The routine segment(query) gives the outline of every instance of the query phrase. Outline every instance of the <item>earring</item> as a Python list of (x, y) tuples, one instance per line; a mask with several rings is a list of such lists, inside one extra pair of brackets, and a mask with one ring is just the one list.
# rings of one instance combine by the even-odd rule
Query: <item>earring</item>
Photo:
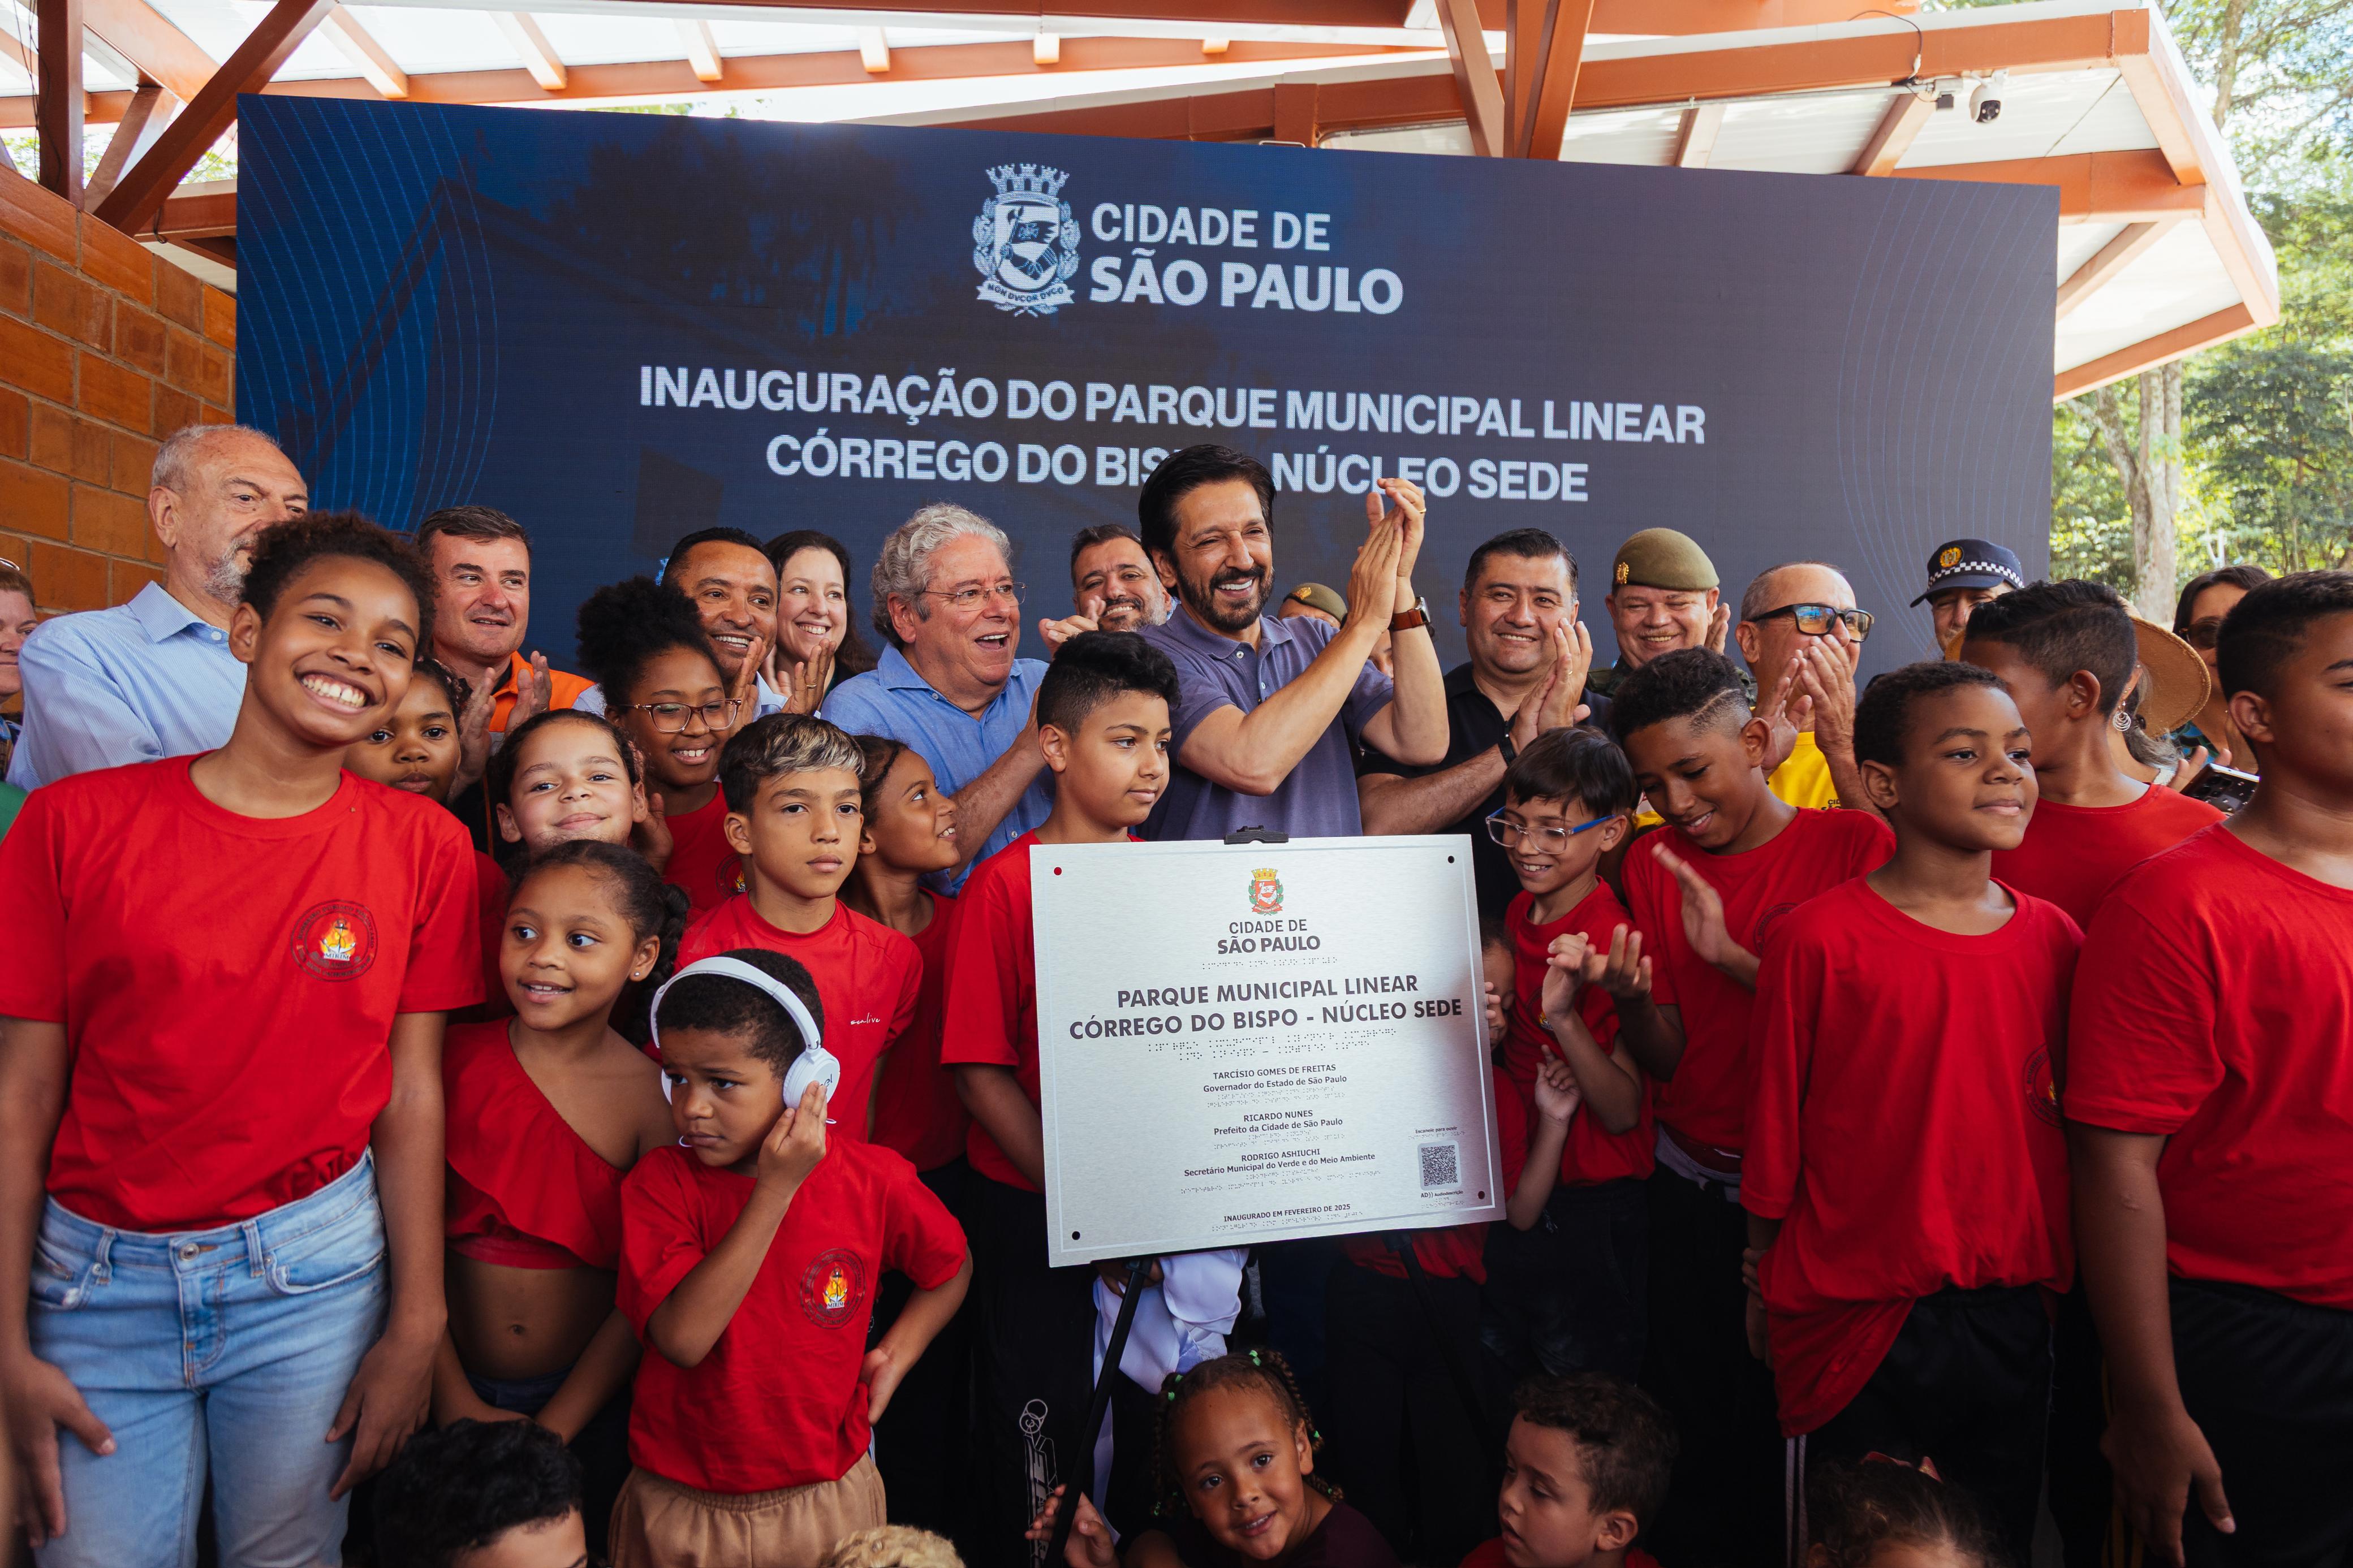
[(2133, 726), (2133, 718), (2129, 711), (2120, 706), (2115, 710), (2112, 721), (2116, 730), (2120, 733), (2129, 732)]

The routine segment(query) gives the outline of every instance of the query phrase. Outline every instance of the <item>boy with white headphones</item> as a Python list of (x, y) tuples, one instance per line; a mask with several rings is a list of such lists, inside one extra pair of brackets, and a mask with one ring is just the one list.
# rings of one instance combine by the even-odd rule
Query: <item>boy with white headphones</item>
[[(871, 1430), (901, 1380), (962, 1302), (971, 1272), (962, 1230), (901, 1154), (855, 1139), (829, 1138), (827, 1095), (841, 1082), (841, 1067), (823, 1045), (823, 1006), (808, 972), (792, 958), (743, 948), (687, 965), (655, 994), (651, 1021), (680, 1145), (644, 1157), (625, 1182), (618, 1302), (649, 1350), (637, 1374), (629, 1435), (633, 1471), (614, 1510), (610, 1544), (615, 1568), (691, 1562), (723, 1568), (817, 1568), (840, 1536), (887, 1522), (884, 1489), (869, 1451)], [(885, 1268), (908, 1274), (918, 1290), (872, 1350), (864, 1349), (875, 1287)]]

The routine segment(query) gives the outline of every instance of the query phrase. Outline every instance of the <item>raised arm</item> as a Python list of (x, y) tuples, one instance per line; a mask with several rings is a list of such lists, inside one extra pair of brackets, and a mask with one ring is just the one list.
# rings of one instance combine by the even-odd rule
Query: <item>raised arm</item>
[(957, 805), (958, 868), (970, 863), (1014, 808), (1045, 765), (1035, 719), (1034, 700), (1031, 718), (1014, 741), (984, 773), (952, 795)]
[[(1394, 694), (1391, 702), (1365, 723), (1364, 739), (1386, 754), (1415, 765), (1433, 765), (1443, 760), (1450, 740), (1443, 679), (1430, 627), (1425, 624), (1393, 634)], [(1394, 524), (1401, 541), (1390, 615), (1411, 611), (1419, 601), (1410, 579), (1423, 538), (1425, 502), (1418, 487), (1402, 479), (1384, 479), (1366, 493), (1366, 511), (1376, 531)], [(1381, 499), (1385, 494), (1394, 503), (1383, 511)]]

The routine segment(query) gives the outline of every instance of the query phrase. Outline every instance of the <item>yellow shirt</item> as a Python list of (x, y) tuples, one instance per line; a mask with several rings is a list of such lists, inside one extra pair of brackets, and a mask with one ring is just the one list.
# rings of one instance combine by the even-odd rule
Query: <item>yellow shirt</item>
[(1768, 788), (1784, 802), (1797, 807), (1834, 807), (1840, 805), (1826, 756), (1820, 750), (1812, 731), (1799, 731), (1791, 755), (1768, 777)]

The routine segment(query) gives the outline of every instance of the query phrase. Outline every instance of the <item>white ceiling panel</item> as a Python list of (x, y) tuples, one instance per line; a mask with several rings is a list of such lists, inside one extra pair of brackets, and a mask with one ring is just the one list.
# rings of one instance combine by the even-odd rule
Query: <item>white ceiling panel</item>
[(2099, 152), (2155, 149), (2159, 142), (2120, 74), (2105, 93), (2067, 134), (2052, 146), (2051, 156)]
[(2059, 226), (2058, 236), (2056, 282), (2063, 282), (2126, 226), (2118, 223), (2063, 223)]
[(1885, 113), (1891, 98), (1883, 89), (1862, 92), (1830, 94), (1729, 104), (1708, 165), (1714, 169), (1841, 174), (1850, 169)]
[(2058, 323), (2053, 368), (2063, 372), (2242, 302), (2240, 290), (2214, 249), (2202, 224), (2184, 221)]
[[(216, 61), (226, 60), (273, 7), (264, 0), (156, 0), (155, 8)], [(315, 31), (299, 47), (277, 74), (280, 79), (297, 79), (350, 77), (356, 74), (345, 55), (322, 34)]]
[(1671, 163), (1683, 112), (1682, 109), (1618, 111), (1588, 115), (1571, 115), (1565, 130), (1561, 159), (1567, 162), (1659, 166)]
[(2046, 157), (2073, 133), (2119, 81), (2116, 71), (2105, 69), (2011, 76), (1998, 90), (2003, 110), (1995, 121), (1980, 124), (1972, 118), (1968, 104), (1977, 84), (1969, 83), (1957, 95), (1955, 109), (1932, 114), (1899, 165), (1907, 168)]
[[(517, 62), (511, 46), (488, 12), (467, 9), (372, 5), (351, 7), (352, 16), (409, 73), (515, 68)], [(356, 70), (338, 51), (346, 76)]]

